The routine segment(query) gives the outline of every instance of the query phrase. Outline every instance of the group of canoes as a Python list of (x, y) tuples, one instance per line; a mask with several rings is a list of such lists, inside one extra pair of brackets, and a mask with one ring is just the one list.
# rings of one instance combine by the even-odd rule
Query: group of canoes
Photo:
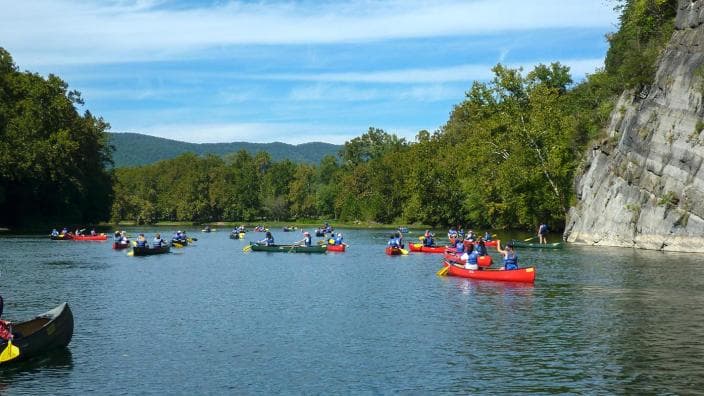
[(88, 241), (96, 241), (107, 240), (107, 235), (103, 233), (97, 233), (93, 228), (89, 233), (85, 233), (85, 229), (81, 229), (74, 232), (69, 231), (65, 226), (61, 231), (56, 230), (58, 229), (53, 229), (49, 237), (53, 240), (65, 240)]
[[(332, 236), (326, 240), (320, 240), (316, 243), (313, 243), (311, 232), (303, 231), (303, 239), (291, 244), (276, 244), (272, 233), (267, 231), (264, 239), (255, 242), (251, 242), (243, 248), (243, 251), (286, 252), (284, 253), (323, 253), (328, 251), (335, 252), (345, 252), (347, 245), (343, 240), (342, 232)], [(235, 238), (231, 235), (231, 239), (243, 239), (245, 235), (241, 235)], [(318, 230), (316, 228), (316, 236)]]

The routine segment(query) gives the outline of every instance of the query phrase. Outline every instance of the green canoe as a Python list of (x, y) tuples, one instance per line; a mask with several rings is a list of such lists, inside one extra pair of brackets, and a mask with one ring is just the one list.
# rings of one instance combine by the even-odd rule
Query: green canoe
[(563, 243), (559, 242), (544, 244), (528, 242), (519, 241), (513, 240), (512, 243), (515, 247), (524, 248), (533, 248), (554, 249), (558, 249), (563, 248)]
[(324, 245), (317, 245), (308, 247), (304, 246), (296, 245), (261, 245), (253, 243), (250, 243), (251, 249), (253, 251), (277, 252), (290, 253), (325, 253), (328, 248)]

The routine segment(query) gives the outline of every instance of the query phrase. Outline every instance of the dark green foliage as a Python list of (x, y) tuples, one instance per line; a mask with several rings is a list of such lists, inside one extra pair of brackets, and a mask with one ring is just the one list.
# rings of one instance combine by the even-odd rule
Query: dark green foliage
[(245, 142), (196, 144), (133, 133), (109, 133), (110, 143), (115, 149), (113, 155), (114, 167), (136, 166), (150, 164), (161, 160), (174, 158), (185, 153), (194, 153), (200, 156), (210, 154), (223, 156), (243, 150), (253, 155), (260, 152), (268, 152), (272, 159), (276, 161), (287, 159), (297, 163), (305, 163), (314, 164), (318, 162), (326, 155), (335, 155), (342, 146), (325, 143), (316, 142), (294, 145), (279, 142), (271, 143), (249, 143)]
[(112, 174), (104, 169), (112, 162), (105, 132), (110, 126), (100, 118), (96, 118), (87, 111), (81, 116), (75, 107), (83, 104), (79, 92), (69, 91), (67, 84), (53, 74), (45, 78), (37, 74), (18, 71), (9, 53), (0, 47), (0, 224), (11, 225), (28, 225), (61, 222), (65, 224), (87, 224), (107, 219), (112, 201)]

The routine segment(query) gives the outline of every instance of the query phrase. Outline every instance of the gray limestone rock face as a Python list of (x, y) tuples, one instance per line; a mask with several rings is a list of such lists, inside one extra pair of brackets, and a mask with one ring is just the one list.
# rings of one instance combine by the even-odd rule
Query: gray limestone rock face
[(608, 128), (608, 138), (592, 148), (584, 165), (584, 171), (575, 182), (577, 202), (569, 211), (564, 238), (569, 242), (594, 245), (617, 246), (669, 251), (704, 252), (704, 172), (701, 167), (704, 156), (704, 108), (703, 104), (704, 84), (704, 0), (679, 0), (675, 32), (659, 60), (656, 77), (646, 96), (638, 92), (623, 92), (611, 116)]

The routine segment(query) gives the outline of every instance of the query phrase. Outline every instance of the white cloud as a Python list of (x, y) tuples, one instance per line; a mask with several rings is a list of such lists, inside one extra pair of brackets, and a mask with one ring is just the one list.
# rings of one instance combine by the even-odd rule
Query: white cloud
[(156, 6), (166, 1), (122, 1), (106, 3), (71, 0), (40, 0), (30, 1), (0, 0), (0, 34), (4, 45), (24, 65), (122, 62), (175, 59), (209, 49), (235, 45), (316, 44), (362, 42), (394, 39), (482, 34), (493, 32), (553, 28), (601, 27), (614, 25), (616, 19), (612, 9), (602, 2), (578, 0), (476, 0), (472, 1), (442, 0), (435, 1), (411, 0), (324, 2), (314, 7), (309, 3), (253, 2), (233, 1), (207, 8), (172, 9)]

